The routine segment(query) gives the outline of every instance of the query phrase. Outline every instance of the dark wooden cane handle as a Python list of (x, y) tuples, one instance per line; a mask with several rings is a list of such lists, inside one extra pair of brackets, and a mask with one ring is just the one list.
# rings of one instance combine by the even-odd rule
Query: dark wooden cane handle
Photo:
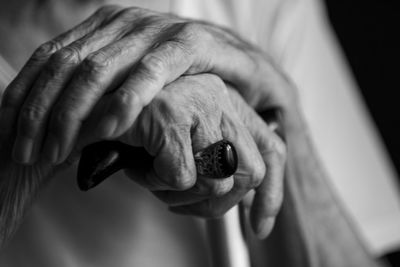
[[(151, 169), (154, 158), (143, 148), (130, 146), (118, 141), (102, 141), (89, 145), (83, 149), (79, 163), (77, 177), (78, 185), (81, 190), (86, 191), (96, 186), (114, 173), (122, 169), (130, 168), (145, 172)], [(226, 140), (222, 140), (213, 144), (198, 152), (194, 155), (197, 171), (200, 175), (211, 178), (225, 178), (234, 174), (237, 170), (238, 160), (236, 151), (232, 143)]]

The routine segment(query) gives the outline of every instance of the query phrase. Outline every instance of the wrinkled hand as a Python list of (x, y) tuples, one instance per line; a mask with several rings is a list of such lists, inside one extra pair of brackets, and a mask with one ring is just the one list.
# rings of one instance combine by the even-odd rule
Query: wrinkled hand
[(38, 48), (5, 92), (0, 113), (0, 131), (8, 133), (17, 128), (12, 155), (16, 161), (24, 164), (36, 162), (40, 156), (47, 158), (50, 162), (58, 164), (64, 161), (71, 151), (82, 127), (89, 121), (97, 119), (90, 114), (97, 114), (102, 111), (102, 120), (93, 129), (100, 138), (116, 138), (127, 130), (142, 110), (164, 86), (184, 74), (213, 73), (240, 89), (240, 93), (253, 108), (261, 109), (273, 106), (281, 108), (289, 106), (293, 95), (287, 87), (278, 86), (284, 79), (265, 55), (227, 30), (202, 22), (186, 20), (169, 14), (162, 14), (139, 8), (123, 8), (116, 6), (106, 6), (76, 27)]
[[(235, 91), (226, 88), (225, 84), (216, 76), (207, 74), (182, 77), (164, 88), (149, 105), (145, 107), (132, 127), (119, 138), (130, 145), (142, 146), (155, 158), (152, 170), (145, 174), (137, 173), (137, 170), (126, 170), (127, 175), (140, 184), (151, 190), (160, 199), (169, 205), (174, 212), (205, 217), (220, 217), (229, 209), (240, 201), (249, 191), (256, 189), (251, 211), (251, 220), (254, 231), (260, 237), (266, 237), (271, 230), (282, 201), (282, 183), (286, 156), (283, 142), (242, 99)], [(194, 158), (196, 152), (221, 139), (227, 139), (233, 143), (238, 153), (238, 169), (234, 176), (222, 179), (214, 179), (197, 176)]]

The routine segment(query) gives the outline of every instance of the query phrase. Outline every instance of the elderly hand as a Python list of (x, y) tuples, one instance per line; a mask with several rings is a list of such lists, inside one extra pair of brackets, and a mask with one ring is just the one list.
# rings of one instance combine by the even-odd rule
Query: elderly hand
[(58, 164), (64, 161), (73, 147), (81, 128), (94, 109), (102, 110), (102, 121), (93, 129), (104, 138), (116, 138), (126, 131), (142, 110), (164, 86), (184, 74), (192, 74), (208, 72), (213, 73), (240, 89), (240, 93), (253, 108), (261, 109), (273, 106), (281, 108), (290, 107), (293, 100), (293, 92), (286, 86), (275, 86), (284, 80), (284, 76), (277, 72), (270, 60), (258, 50), (228, 31), (203, 22), (186, 20), (169, 14), (162, 14), (139, 8), (123, 8), (116, 6), (106, 6), (76, 27), (38, 48), (5, 92), (0, 113), (1, 132), (10, 133), (17, 127), (13, 150), (13, 158), (19, 163), (30, 164), (38, 160), (39, 156), (47, 158), (50, 162)]
[[(163, 89), (150, 104), (145, 107), (133, 125), (119, 139), (131, 145), (142, 146), (155, 157), (153, 169), (147, 174), (139, 173), (134, 170), (126, 170), (127, 175), (140, 184), (153, 191), (155, 195), (169, 205), (171, 210), (175, 212), (206, 217), (218, 217), (241, 200), (250, 191), (255, 190), (255, 196), (251, 208), (251, 223), (256, 234), (261, 238), (266, 237), (271, 230), (282, 201), (282, 182), (286, 156), (284, 143), (256, 114), (235, 91), (226, 88), (225, 84), (216, 76), (205, 74), (193, 76), (183, 76)], [(10, 237), (20, 224), (26, 210), (30, 205), (34, 197), (50, 176), (69, 163), (67, 162), (57, 166), (41, 159), (30, 165), (23, 165), (14, 162), (11, 157), (12, 148), (11, 135), (0, 134), (0, 247)], [(223, 138), (231, 141), (236, 148), (239, 156), (238, 169), (234, 176), (223, 179), (212, 179), (204, 177), (197, 177), (193, 155), (198, 151)], [(93, 116), (83, 131), (83, 137), (76, 146), (83, 146), (95, 138), (90, 126), (96, 124), (101, 117)]]
[[(164, 88), (142, 112), (129, 130), (118, 139), (133, 146), (142, 146), (155, 158), (152, 170), (145, 174), (139, 173), (134, 169), (126, 171), (127, 175), (150, 190), (160, 199), (169, 205), (171, 210), (175, 212), (206, 217), (219, 217), (240, 201), (253, 188), (256, 192), (251, 210), (251, 220), (255, 233), (264, 238), (270, 232), (282, 200), (282, 182), (286, 156), (284, 143), (241, 98), (235, 91), (226, 88), (225, 84), (216, 76), (207, 74), (199, 75), (182, 77)], [(227, 139), (233, 143), (239, 155), (238, 169), (234, 176), (222, 179), (214, 179), (197, 176), (194, 158), (194, 153), (221, 139)], [(95, 119), (88, 124), (97, 124)]]

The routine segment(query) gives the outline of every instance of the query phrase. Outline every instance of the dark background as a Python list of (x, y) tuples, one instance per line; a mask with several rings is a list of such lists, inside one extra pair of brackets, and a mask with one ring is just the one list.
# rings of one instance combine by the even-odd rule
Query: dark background
[(400, 59), (399, 55), (400, 45), (400, 10), (396, 5), (396, 1), (382, 0), (326, 0), (331, 21), (344, 50), (373, 117), (383, 137), (398, 171), (400, 172), (400, 100), (397, 96), (400, 92)]
[[(330, 20), (349, 62), (362, 93), (373, 118), (381, 134), (398, 173), (400, 173), (400, 97), (396, 96), (400, 94), (400, 17), (399, 0), (325, 0), (327, 5)], [(394, 253), (389, 256), (393, 266), (400, 266), (400, 253)]]

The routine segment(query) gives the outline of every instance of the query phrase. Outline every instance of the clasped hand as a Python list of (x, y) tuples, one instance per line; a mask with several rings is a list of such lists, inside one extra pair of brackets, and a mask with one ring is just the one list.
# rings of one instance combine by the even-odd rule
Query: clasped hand
[[(6, 90), (0, 111), (1, 163), (0, 174), (4, 176), (11, 174), (20, 177), (27, 176), (33, 180), (41, 181), (69, 160), (74, 160), (76, 153), (85, 145), (101, 139), (118, 139), (131, 145), (142, 146), (155, 157), (154, 169), (144, 176), (138, 176), (135, 170), (127, 170), (128, 176), (149, 189), (176, 212), (207, 217), (220, 216), (243, 198), (245, 194), (254, 189), (256, 193), (251, 208), (252, 227), (260, 237), (265, 237), (270, 231), (282, 200), (282, 182), (286, 157), (284, 144), (243, 100), (234, 90), (228, 89), (222, 79), (232, 84), (252, 107), (259, 108), (265, 105), (284, 107), (293, 100), (285, 79), (268, 61), (255, 60), (258, 51), (230, 33), (213, 25), (185, 20), (177, 17), (138, 8), (124, 8), (109, 6), (101, 9), (88, 19), (74, 28), (40, 47), (34, 54)], [(193, 153), (223, 138), (231, 140), (239, 153), (239, 168), (234, 176), (219, 181), (196, 176)], [(267, 79), (252, 79), (260, 73), (260, 68), (266, 70)], [(214, 73), (218, 76), (201, 74), (205, 72)]]

